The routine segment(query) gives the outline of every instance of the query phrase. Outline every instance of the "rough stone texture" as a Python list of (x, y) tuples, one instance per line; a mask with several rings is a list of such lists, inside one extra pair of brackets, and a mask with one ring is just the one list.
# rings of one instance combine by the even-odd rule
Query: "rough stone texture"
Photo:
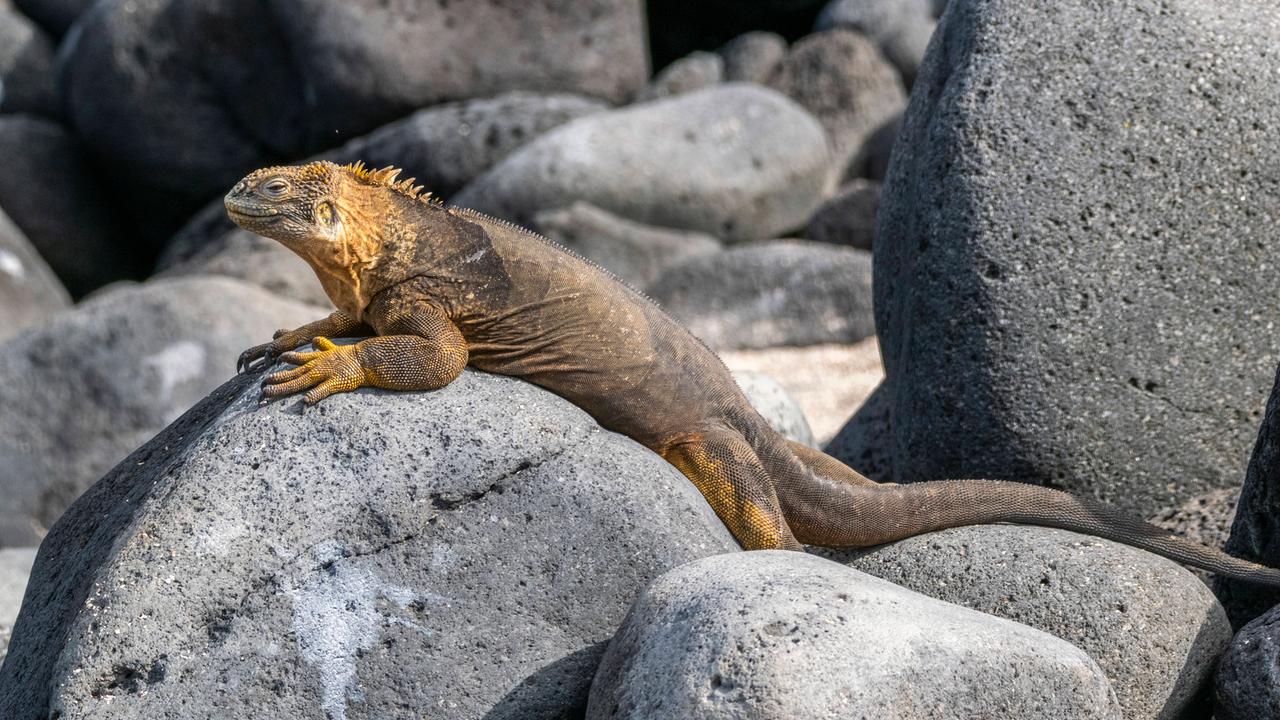
[(893, 478), (893, 466), (890, 446), (892, 434), (891, 393), (883, 379), (853, 413), (824, 448), (825, 452), (837, 458), (867, 477), (880, 482), (891, 482)]
[(638, 598), (607, 651), (592, 687), (587, 718), (787, 719), (794, 718), (961, 719), (997, 716), (1003, 718), (1121, 718), (1114, 696), (1098, 666), (1080, 650), (1041, 631), (932, 599), (817, 557), (781, 551), (764, 551), (711, 557), (682, 566), (658, 578)]
[(873, 250), (876, 228), (876, 215), (881, 195), (881, 184), (872, 180), (858, 179), (841, 188), (833, 197), (827, 199), (810, 218), (805, 234), (811, 240), (869, 250)]
[(4, 212), (0, 209), (0, 340), (6, 339), (25, 328), (42, 322), (70, 304), (69, 296), (56, 277), (17, 227), (12, 223)]
[[(1226, 546), (1228, 553), (1274, 567), (1280, 566), (1280, 368), (1278, 368), (1274, 385), (1266, 405), (1264, 418), (1258, 431)], [(1237, 629), (1280, 603), (1280, 590), (1220, 579), (1214, 585), (1234, 625)]]
[(869, 40), (857, 32), (845, 29), (835, 29), (811, 35), (795, 43), (771, 79), (769, 84), (793, 99), (812, 113), (822, 124), (831, 140), (833, 149), (833, 178), (840, 178), (867, 139), (887, 120), (901, 112), (907, 100), (900, 76)]
[(194, 277), (151, 282), (102, 295), (14, 338), (0, 347), (0, 472), (0, 546), (31, 544), (87, 486), (234, 372), (236, 358), (244, 348), (268, 340), (276, 329), (297, 326), (323, 316), (324, 310), (281, 299), (257, 287), (226, 278)]
[(786, 56), (788, 44), (783, 37), (771, 32), (755, 31), (738, 36), (724, 45), (719, 51), (724, 63), (724, 80), (730, 82), (753, 82), (759, 84), (766, 84)]
[(133, 246), (122, 239), (103, 189), (98, 183), (79, 142), (57, 122), (28, 115), (0, 115), (0, 157), (4, 157), (4, 172), (0, 172), (0, 205), (36, 248), (73, 295), (80, 295), (107, 282), (130, 274), (137, 269)]
[(702, 233), (655, 227), (634, 222), (582, 202), (576, 202), (566, 208), (537, 212), (532, 221), (533, 227), (552, 240), (607, 269), (634, 287), (642, 289), (648, 286), (666, 269), (692, 258), (715, 253), (723, 248), (715, 237)]
[(1247, 624), (1236, 634), (1226, 652), (1220, 659), (1215, 679), (1214, 720), (1273, 720), (1280, 717), (1280, 608), (1272, 608)]
[(10, 633), (21, 606), (28, 579), (36, 554), (35, 548), (9, 548), (0, 550), (0, 664), (2, 664), (6, 654)]
[(388, 3), (370, 0), (335, 3), (324, 0), (220, 0), (196, 3), (177, 0), (108, 0), (93, 7), (64, 46), (65, 94), (72, 120), (89, 145), (124, 177), (143, 185), (199, 198), (222, 192), (249, 169), (283, 158), (303, 157), (369, 131), (421, 107), (512, 90), (567, 91), (622, 101), (649, 78), (642, 3), (638, 0), (558, 0), (533, 4), (496, 2)]
[(775, 379), (799, 405), (818, 443), (826, 444), (844, 424), (848, 417), (860, 407), (883, 378), (878, 344), (874, 336), (852, 344), (825, 344), (802, 347), (778, 347), (754, 350), (720, 351), (720, 357), (732, 371), (752, 371), (764, 373)]
[(1051, 484), (1112, 502), (1142, 517), (1240, 479), (1277, 359), (1274, 325), (1280, 314), (1280, 279), (1274, 218), (1280, 213), (1280, 146), (1267, 139), (1280, 121), (1280, 104), (1257, 101), (1276, 89), (1271, 76), (1256, 69), (1269, 63), (1280, 36), (1280, 16), (1273, 2), (1218, 3), (1200, 0), (1122, 2), (975, 0), (948, 8), (917, 81), (882, 199), (876, 249), (876, 315), (887, 374), (892, 477), (901, 481), (943, 477), (1007, 477)]
[(725, 79), (725, 62), (718, 54), (702, 51), (697, 51), (672, 63), (657, 74), (649, 84), (637, 96), (636, 101), (644, 101), (681, 94), (716, 85)]
[(711, 255), (696, 257), (666, 271), (647, 289), (650, 295), (706, 343), (717, 350), (857, 341), (875, 334), (872, 306), (872, 262), (869, 252), (804, 241), (784, 240), (748, 244)]
[(75, 20), (97, 0), (13, 0), (14, 4), (18, 6), (26, 15), (37, 22), (53, 35), (60, 37), (65, 34)]
[[(331, 304), (312, 268), (294, 253), (275, 241), (236, 227), (217, 238), (198, 244), (176, 250), (171, 244), (170, 251), (161, 260), (161, 268), (156, 277), (167, 277), (195, 275), (219, 275), (235, 278), (261, 287), (275, 294), (316, 306), (328, 308)], [(180, 261), (174, 260), (183, 251), (190, 251), (191, 255)]]
[(777, 380), (764, 373), (752, 371), (738, 371), (733, 373), (734, 379), (745, 394), (753, 407), (758, 411), (773, 428), (786, 438), (805, 445), (814, 446), (813, 433), (801, 408)]
[(17, 720), (103, 718), (278, 717), (309, 718), (531, 718), (580, 716), (598, 658), (636, 593), (652, 578), (683, 562), (737, 547), (692, 484), (655, 454), (599, 426), (569, 402), (519, 380), (469, 372), (438, 393), (394, 393), (366, 390), (335, 396), (304, 412), (297, 397), (259, 406), (256, 377), (238, 377), (133, 455), (87, 492), (49, 534), (31, 579), (32, 596), (15, 626), (8, 663), (0, 671), (0, 716)]
[(561, 207), (580, 199), (630, 219), (656, 225), (696, 230), (735, 240), (769, 237), (802, 224), (820, 201), (829, 161), (829, 149), (821, 126), (799, 106), (774, 91), (747, 83), (732, 83), (582, 118), (561, 126), (526, 145), (474, 181), (454, 198), (454, 203), (520, 222), (528, 221), (538, 210)]
[(0, 0), (0, 112), (28, 112), (57, 117), (59, 109), (53, 76), (53, 46), (48, 36), (25, 16), (14, 9), (7, 0)]
[(909, 88), (912, 84), (936, 26), (931, 0), (833, 0), (823, 8), (815, 22), (815, 30), (822, 31), (838, 27), (846, 27), (859, 31), (874, 41), (885, 56), (898, 70)]
[(868, 573), (935, 598), (1022, 623), (1056, 636), (1087, 652), (1105, 672), (1127, 718), (1197, 718), (1216, 660), (1232, 638), (1226, 615), (1207, 586), (1176, 563), (1153, 554), (1097, 538), (1056, 529), (1011, 525), (989, 525), (958, 528), (924, 535), (864, 551), (823, 551), (825, 555)]

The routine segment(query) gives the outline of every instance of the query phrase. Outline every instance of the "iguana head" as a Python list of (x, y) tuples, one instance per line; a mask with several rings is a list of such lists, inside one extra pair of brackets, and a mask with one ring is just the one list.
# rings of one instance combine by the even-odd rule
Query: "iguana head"
[(368, 301), (365, 272), (377, 262), (385, 242), (386, 229), (406, 212), (430, 198), (411, 179), (397, 182), (398, 169), (367, 170), (362, 164), (344, 165), (321, 161), (298, 166), (279, 166), (256, 170), (237, 183), (223, 199), (230, 219), (247, 230), (274, 239), (305, 259), (315, 270), (328, 295), (339, 308), (358, 318)]

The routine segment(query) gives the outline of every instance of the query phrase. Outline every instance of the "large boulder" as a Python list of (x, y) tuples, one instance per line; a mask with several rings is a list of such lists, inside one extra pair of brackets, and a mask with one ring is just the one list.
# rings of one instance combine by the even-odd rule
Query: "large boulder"
[(989, 525), (958, 528), (923, 535), (863, 551), (825, 551), (827, 555), (847, 565), (935, 598), (1022, 623), (1054, 635), (1085, 651), (1104, 671), (1127, 718), (1189, 718), (1202, 701), (1217, 659), (1231, 639), (1231, 629), (1223, 610), (1208, 587), (1195, 576), (1170, 560), (1110, 541), (1061, 530), (1013, 525)]
[(196, 240), (202, 236), (193, 232), (186, 232), (175, 239), (161, 259), (156, 277), (171, 277), (197, 275), (217, 275), (235, 278), (258, 286), (278, 295), (321, 307), (328, 307), (332, 304), (312, 268), (299, 256), (276, 241), (236, 227), (206, 240)]
[(899, 71), (908, 87), (912, 84), (936, 26), (931, 0), (831, 0), (820, 12), (815, 22), (815, 30), (821, 31), (843, 26), (856, 30), (872, 39)]
[(872, 306), (872, 260), (866, 251), (812, 242), (790, 240), (747, 244), (714, 254), (698, 256), (668, 269), (647, 289), (650, 295), (708, 345), (716, 349), (729, 349), (855, 342), (875, 334)]
[(605, 268), (636, 288), (643, 289), (652, 283), (668, 268), (693, 258), (716, 253), (723, 248), (715, 237), (703, 233), (656, 227), (628, 220), (583, 202), (574, 202), (570, 207), (540, 211), (534, 215), (532, 225), (551, 240)]
[(0, 716), (16, 720), (217, 717), (376, 718), (380, 717), (527, 718), (581, 716), (597, 661), (636, 593), (650, 580), (681, 563), (738, 547), (695, 488), (673, 466), (626, 437), (605, 431), (575, 405), (523, 381), (469, 371), (438, 393), (397, 393), (369, 390), (335, 396), (304, 412), (297, 397), (260, 405), (257, 377), (242, 376), (225, 385), (104, 477), (75, 504), (45, 539), (0, 677)]
[(932, 599), (821, 558), (781, 550), (722, 555), (690, 563), (663, 575), (640, 594), (606, 653), (592, 687), (588, 720), (661, 717), (699, 719), (874, 718), (886, 720), (993, 717), (1014, 718), (1121, 718), (1108, 682), (1092, 659), (1068, 643), (1032, 628)]
[(832, 181), (842, 178), (866, 141), (887, 121), (902, 111), (907, 99), (901, 78), (872, 42), (855, 31), (838, 28), (811, 35), (795, 43), (769, 80), (770, 85), (790, 97), (818, 118), (831, 139), (833, 150)]
[(1276, 93), (1275, 82), (1256, 68), (1269, 65), (1280, 39), (1280, 14), (1269, 0), (1225, 4), (1207, 0), (1096, 2), (1081, 0), (976, 0), (949, 7), (918, 77), (882, 196), (875, 253), (876, 315), (886, 369), (892, 478), (901, 481), (950, 477), (1000, 477), (1045, 483), (1108, 500), (1144, 517), (1207, 491), (1239, 482), (1277, 360), (1274, 323), (1280, 312), (1275, 216), (1280, 215), (1280, 144), (1269, 141), (1270, 128), (1280, 126), (1280, 104), (1258, 100)]
[(222, 192), (253, 167), (286, 158), (304, 157), (431, 104), (516, 90), (571, 91), (620, 102), (649, 77), (642, 3), (637, 0), (560, 1), (523, 4), (495, 2), (386, 3), (375, 0), (278, 2), (227, 0), (194, 3), (177, 0), (104, 0), (83, 17), (63, 48), (65, 95), (72, 121), (91, 147), (123, 176), (142, 186), (198, 197)]
[(30, 572), (36, 555), (36, 548), (0, 548), (0, 664), (2, 664), (7, 652), (8, 641), (15, 620), (19, 612)]
[(106, 293), (21, 334), (0, 346), (0, 473), (0, 547), (35, 543), (69, 503), (95, 480), (233, 373), (237, 356), (245, 348), (268, 340), (275, 329), (297, 326), (324, 316), (326, 311), (282, 299), (254, 286), (227, 278), (195, 277), (151, 282)]
[[(1244, 485), (1237, 503), (1226, 548), (1230, 554), (1274, 567), (1280, 567), (1280, 370), (1278, 368), (1275, 381), (1247, 468)], [(1219, 578), (1215, 587), (1235, 627), (1240, 627), (1280, 603), (1280, 589), (1263, 587)]]
[(12, 223), (4, 212), (0, 209), (0, 341), (30, 326), (43, 322), (53, 314), (69, 305), (70, 300), (66, 290), (18, 228)]
[(54, 86), (53, 67), (53, 44), (44, 31), (10, 5), (8, 0), (0, 0), (0, 112), (26, 112), (52, 116), (58, 116), (59, 104)]
[(1280, 717), (1280, 607), (1268, 610), (1236, 632), (1227, 651), (1220, 660), (1215, 677), (1214, 720), (1275, 720)]
[(136, 243), (124, 241), (107, 193), (99, 181), (80, 142), (57, 122), (25, 114), (0, 115), (0, 155), (5, 161), (4, 172), (0, 172), (0, 205), (32, 243), (73, 295), (79, 296), (106, 283), (135, 273), (139, 268)]
[(582, 118), (562, 125), (511, 154), (456, 195), (454, 203), (523, 223), (541, 209), (564, 207), (579, 199), (630, 219), (654, 225), (703, 231), (730, 240), (767, 238), (801, 225), (820, 201), (829, 159), (827, 141), (821, 125), (798, 105), (774, 91), (751, 84), (731, 83)]
[(816, 241), (859, 248), (869, 251), (873, 249), (876, 229), (876, 217), (882, 190), (881, 183), (872, 180), (857, 179), (842, 188), (822, 204), (809, 220), (805, 233), (806, 238)]

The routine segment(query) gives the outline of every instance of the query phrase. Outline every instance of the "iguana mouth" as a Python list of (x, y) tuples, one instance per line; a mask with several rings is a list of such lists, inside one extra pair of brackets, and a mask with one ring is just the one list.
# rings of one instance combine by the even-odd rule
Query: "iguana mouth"
[(256, 209), (245, 207), (233, 207), (229, 205), (227, 207), (229, 214), (258, 219), (274, 218), (278, 219), (278, 211), (274, 209)]

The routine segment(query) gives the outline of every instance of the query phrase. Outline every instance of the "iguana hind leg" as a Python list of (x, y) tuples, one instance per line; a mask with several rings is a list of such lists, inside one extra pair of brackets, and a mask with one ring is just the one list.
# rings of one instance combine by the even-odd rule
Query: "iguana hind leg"
[(802, 549), (784, 520), (772, 481), (749, 444), (742, 436), (727, 429), (696, 435), (664, 450), (662, 455), (693, 482), (744, 549)]

